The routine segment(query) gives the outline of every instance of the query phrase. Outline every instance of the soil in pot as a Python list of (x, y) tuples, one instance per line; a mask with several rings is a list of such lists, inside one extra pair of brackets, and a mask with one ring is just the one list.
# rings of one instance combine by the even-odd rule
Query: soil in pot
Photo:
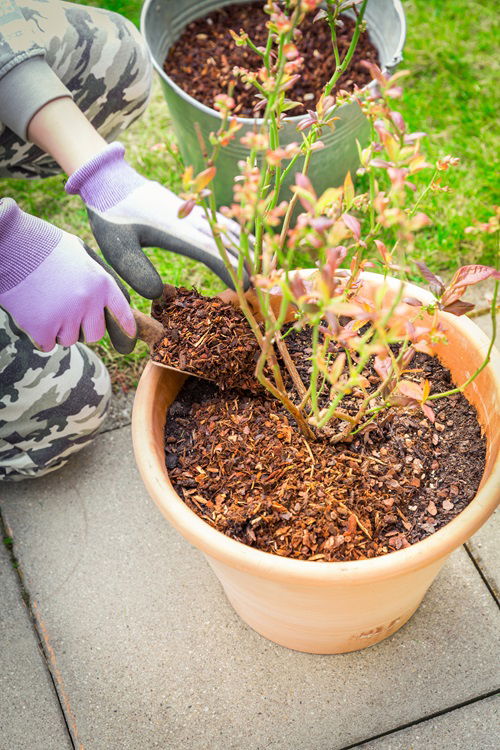
[[(461, 394), (433, 402), (436, 418), (434, 425), (418, 411), (401, 409), (382, 412), (371, 428), (347, 443), (332, 443), (325, 437), (307, 443), (283, 408), (255, 383), (250, 390), (218, 383), (191, 377), (168, 412), (165, 436), (166, 465), (177, 493), (198, 516), (227, 536), (269, 553), (312, 561), (341, 561), (377, 557), (408, 546), (432, 534), (457, 515), (474, 499), (484, 470), (486, 446), (474, 409)], [(195, 333), (185, 340), (184, 355), (197, 371), (203, 371), (205, 359), (194, 353), (194, 345), (212, 325), (214, 302), (192, 292), (182, 294), (182, 318), (172, 302), (154, 312), (167, 326), (166, 339), (158, 345), (155, 358), (166, 362), (174, 324), (178, 320), (180, 342), (191, 326)], [(437, 359), (419, 353), (412, 362), (416, 379), (428, 378), (434, 393), (452, 388), (450, 374)], [(288, 335), (289, 350), (300, 372), (306, 372), (310, 353), (308, 331)], [(211, 348), (211, 375), (217, 379), (217, 357), (222, 369), (231, 358), (231, 339), (227, 333), (220, 344)], [(243, 328), (246, 324), (241, 312), (229, 306), (225, 321), (234, 317)], [(251, 382), (254, 354), (246, 360), (248, 369), (244, 386)], [(355, 408), (354, 397), (343, 408)], [(173, 356), (178, 357), (182, 347), (179, 342)], [(365, 375), (370, 379), (375, 375), (368, 367)], [(191, 316), (188, 299), (194, 300)], [(202, 308), (208, 323), (203, 326)]]
[[(249, 4), (234, 4), (215, 11), (190, 23), (170, 50), (164, 64), (164, 70), (180, 88), (205, 105), (213, 107), (215, 97), (221, 93), (227, 93), (230, 84), (235, 84), (233, 95), (236, 103), (235, 114), (242, 116), (252, 116), (255, 103), (255, 88), (245, 85), (232, 74), (234, 66), (257, 70), (261, 67), (259, 56), (248, 48), (236, 46), (229, 32), (233, 30), (238, 33), (243, 29), (257, 46), (265, 46), (268, 33), (266, 26), (269, 18), (263, 9), (263, 0)], [(335, 68), (330, 29), (326, 20), (312, 21), (316, 14), (309, 13), (301, 26), (301, 36), (297, 41), (298, 50), (304, 61), (300, 80), (288, 93), (289, 98), (301, 104), (290, 112), (296, 116), (315, 106)], [(340, 78), (332, 94), (341, 89), (351, 92), (355, 86), (361, 88), (370, 82), (371, 75), (361, 61), (379, 62), (377, 50), (370, 41), (368, 33), (362, 32), (350, 66)], [(355, 23), (351, 18), (342, 17), (343, 26), (337, 30), (337, 39), (341, 60), (347, 51), (351, 41)]]

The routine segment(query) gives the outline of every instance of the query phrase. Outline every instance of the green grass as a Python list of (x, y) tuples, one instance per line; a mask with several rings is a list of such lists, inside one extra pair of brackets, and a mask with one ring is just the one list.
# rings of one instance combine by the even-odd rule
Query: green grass
[[(460, 167), (443, 175), (454, 191), (447, 195), (432, 195), (424, 208), (434, 220), (432, 227), (417, 236), (416, 257), (423, 260), (435, 271), (450, 272), (464, 262), (496, 263), (498, 247), (494, 236), (465, 235), (463, 230), (475, 220), (486, 221), (499, 201), (496, 124), (498, 109), (498, 98), (495, 87), (498, 80), (497, 7), (494, 0), (443, 0), (439, 2), (412, 0), (404, 3), (408, 25), (408, 32), (403, 67), (410, 70), (403, 101), (398, 106), (412, 130), (424, 130), (432, 136), (425, 148), (431, 160), (450, 153), (461, 158)], [(151, 149), (156, 143), (173, 142), (167, 110), (156, 82), (150, 106), (145, 116), (131, 127), (123, 138), (129, 161), (144, 175), (161, 182), (174, 191), (179, 189), (179, 179), (173, 159), (166, 154)], [(66, 196), (63, 188), (65, 179), (61, 176), (41, 181), (0, 180), (0, 195), (12, 196), (26, 210), (80, 236), (95, 247), (81, 199)], [(203, 266), (164, 251), (152, 249), (147, 251), (163, 278), (176, 285), (195, 286), (209, 293), (221, 290), (221, 282)], [(128, 357), (122, 357), (113, 351), (108, 340), (104, 339), (97, 347), (110, 369), (114, 382), (125, 387), (135, 382), (147, 352), (142, 344)], [(135, 0), (124, 3), (108, 0), (100, 3), (91, 0), (88, 5), (99, 5), (121, 13), (138, 24), (141, 3)], [(132, 303), (146, 312), (150, 304), (132, 292)]]

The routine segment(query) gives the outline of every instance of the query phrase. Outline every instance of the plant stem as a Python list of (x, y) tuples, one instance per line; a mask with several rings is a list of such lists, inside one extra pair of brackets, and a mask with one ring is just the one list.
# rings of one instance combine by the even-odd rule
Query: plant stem
[(344, 73), (351, 61), (357, 45), (361, 31), (361, 26), (366, 8), (367, 4), (367, 0), (363, 0), (362, 5), (356, 19), (356, 24), (353, 36), (348, 50), (340, 66), (337, 65), (336, 70), (327, 84), (324, 91), (325, 95), (329, 95), (339, 78)]

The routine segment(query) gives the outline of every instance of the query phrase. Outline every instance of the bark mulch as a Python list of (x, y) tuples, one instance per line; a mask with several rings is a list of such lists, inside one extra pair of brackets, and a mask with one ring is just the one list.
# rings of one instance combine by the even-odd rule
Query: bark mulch
[(253, 374), (259, 353), (259, 347), (242, 313), (232, 305), (224, 302), (218, 297), (204, 297), (195, 290), (180, 288), (164, 302), (155, 302), (151, 315), (164, 325), (164, 336), (155, 346), (152, 356), (153, 360), (217, 382), (221, 389), (232, 388), (259, 390), (260, 386)]
[[(166, 464), (177, 492), (194, 512), (216, 529), (241, 542), (273, 554), (314, 561), (354, 560), (378, 556), (403, 548), (434, 533), (463, 510), (474, 497), (484, 471), (486, 445), (473, 408), (461, 394), (433, 402), (436, 418), (434, 425), (418, 411), (400, 409), (382, 412), (369, 430), (348, 443), (331, 444), (326, 437), (307, 443), (280, 404), (261, 390), (250, 391), (219, 386), (205, 380), (190, 378), (169, 410), (165, 435)], [(411, 366), (419, 370), (415, 377), (430, 379), (433, 392), (448, 390), (452, 385), (449, 372), (434, 358), (418, 353)], [(244, 344), (246, 340), (238, 323), (235, 336), (224, 333), (224, 341), (210, 347), (219, 357), (211, 372), (231, 361), (230, 346), (243, 347), (242, 354), (249, 369), (255, 356)], [(185, 344), (190, 319), (195, 330), (191, 340), (196, 342), (203, 333), (201, 310), (205, 308), (197, 296), (194, 317), (181, 307), (179, 335)], [(300, 372), (308, 369), (307, 333), (292, 333), (286, 340)], [(170, 332), (159, 347), (166, 353), (171, 340), (175, 346), (175, 336)], [(239, 372), (240, 382), (251, 382), (250, 370), (245, 377), (242, 368)], [(231, 308), (231, 322), (235, 314), (245, 326), (241, 312)], [(219, 322), (212, 331), (223, 330)], [(217, 314), (225, 309), (216, 305)]]
[[(230, 84), (235, 84), (233, 95), (236, 102), (235, 115), (252, 116), (255, 103), (256, 89), (246, 86), (233, 75), (233, 67), (242, 67), (252, 70), (258, 70), (260, 66), (260, 57), (249, 48), (236, 46), (228, 30), (246, 31), (257, 46), (265, 46), (268, 32), (266, 27), (269, 17), (263, 10), (264, 3), (260, 1), (248, 4), (234, 4), (215, 11), (190, 23), (170, 50), (164, 64), (164, 70), (180, 87), (196, 99), (209, 107), (213, 107), (215, 97), (221, 93), (227, 93)], [(325, 20), (312, 21), (316, 13), (309, 13), (301, 26), (302, 36), (296, 41), (299, 52), (304, 58), (304, 65), (301, 71), (301, 78), (287, 94), (290, 100), (301, 102), (299, 106), (290, 111), (290, 115), (299, 115), (309, 108), (313, 108), (336, 67), (329, 26)], [(361, 88), (371, 81), (370, 74), (360, 61), (379, 63), (377, 50), (370, 41), (368, 33), (364, 31), (360, 38), (350, 66), (340, 78), (332, 93), (341, 89), (351, 92), (355, 86)], [(337, 37), (341, 60), (349, 47), (355, 24), (351, 18), (342, 17), (343, 28), (338, 29)]]

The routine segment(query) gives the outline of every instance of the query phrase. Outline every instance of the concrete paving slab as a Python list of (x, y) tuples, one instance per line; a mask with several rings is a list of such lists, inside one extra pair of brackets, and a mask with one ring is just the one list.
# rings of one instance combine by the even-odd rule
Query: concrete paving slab
[(113, 393), (107, 417), (98, 432), (103, 433), (129, 425), (131, 421), (132, 408), (135, 395), (135, 389), (127, 392), (123, 392)]
[[(474, 321), (490, 339), (492, 335), (493, 327), (491, 315), (487, 314), (474, 318)], [(496, 317), (496, 321), (497, 331), (500, 331), (500, 312)], [(499, 339), (497, 334), (496, 345), (498, 349), (499, 343)]]
[(337, 750), (492, 691), (498, 685), (500, 676), (494, 654), (498, 652), (499, 634), (496, 604), (463, 548), (454, 554), (411, 622), (392, 638), (363, 652), (323, 657), (292, 652), (268, 642), (245, 626), (233, 611), (201, 555), (171, 529), (146, 494), (134, 465), (129, 430), (123, 429), (104, 434), (60, 472), (33, 483), (16, 484), (3, 493), (2, 510), (13, 529), (28, 588), (43, 617), (81, 742), (86, 750), (144, 750), (176, 748), (222, 750)]
[(71, 745), (57, 697), (43, 661), (38, 642), (21, 595), (16, 573), (6, 549), (0, 540), (0, 750), (34, 750), (38, 748), (45, 750), (69, 750)]
[(500, 512), (498, 508), (489, 520), (470, 540), (467, 545), (468, 549), (476, 561), (498, 600), (500, 600)]
[(500, 731), (500, 698), (496, 697), (485, 699), (422, 723), (371, 742), (357, 746), (361, 750), (498, 750)]

